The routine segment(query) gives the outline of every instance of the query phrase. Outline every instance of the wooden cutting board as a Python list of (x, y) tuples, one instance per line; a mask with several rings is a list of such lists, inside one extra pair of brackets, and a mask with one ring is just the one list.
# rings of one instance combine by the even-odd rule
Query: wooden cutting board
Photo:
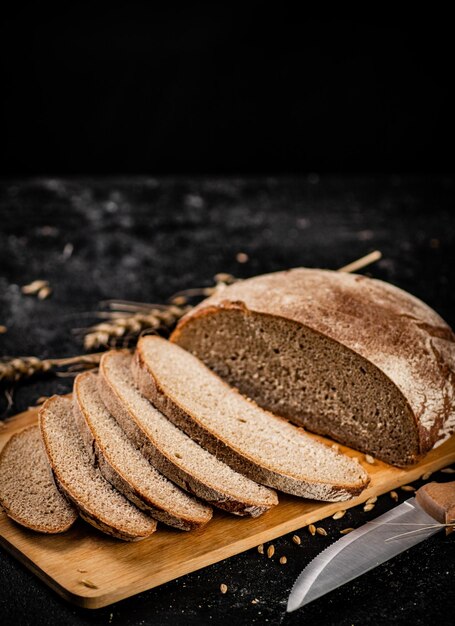
[[(24, 529), (9, 519), (4, 512), (0, 512), (0, 544), (66, 600), (86, 608), (100, 608), (154, 587), (209, 565), (332, 515), (337, 511), (355, 506), (372, 496), (379, 495), (420, 478), (424, 474), (444, 467), (455, 461), (455, 436), (429, 453), (423, 461), (409, 469), (398, 469), (378, 461), (372, 465), (365, 462), (362, 454), (341, 446), (341, 450), (354, 457), (358, 456), (371, 477), (370, 487), (360, 496), (344, 503), (320, 503), (280, 494), (280, 505), (257, 519), (240, 518), (217, 511), (212, 520), (205, 528), (188, 533), (171, 529), (161, 525), (151, 537), (138, 543), (127, 543), (112, 539), (79, 520), (71, 530), (61, 535), (43, 535)], [(4, 423), (0, 431), (0, 449), (12, 434), (37, 421), (37, 409), (18, 415)], [(97, 588), (89, 588), (83, 583), (84, 579), (94, 583)], [(313, 436), (317, 440), (329, 441), (321, 437)]]

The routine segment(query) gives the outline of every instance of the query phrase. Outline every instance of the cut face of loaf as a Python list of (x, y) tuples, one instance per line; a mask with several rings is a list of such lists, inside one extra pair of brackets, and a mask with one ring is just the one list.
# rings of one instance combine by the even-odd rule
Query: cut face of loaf
[(199, 443), (232, 467), (252, 479), (285, 492), (300, 496), (319, 500), (336, 501), (345, 500), (361, 492), (369, 482), (368, 476), (358, 462), (319, 442), (286, 421), (262, 409), (229, 386), (195, 357), (175, 344), (161, 338), (148, 336), (139, 340), (132, 368), (134, 378), (141, 392), (178, 426)]
[(77, 511), (59, 491), (55, 485), (41, 438), (38, 426), (31, 426), (20, 432), (13, 435), (6, 444), (0, 454), (0, 504), (4, 509), (8, 516), (21, 525), (38, 532), (53, 534), (64, 532), (69, 529), (78, 517)]
[(39, 414), (40, 427), (46, 453), (56, 481), (60, 488), (79, 510), (81, 517), (93, 526), (106, 533), (120, 539), (135, 541), (145, 538), (156, 530), (156, 521), (138, 509), (108, 483), (94, 465), (76, 426), (73, 415), (71, 400), (54, 395), (44, 403)]
[(104, 477), (119, 491), (126, 497), (157, 520), (181, 530), (189, 530), (200, 527), (207, 523), (212, 518), (212, 509), (191, 497), (157, 471), (131, 442), (116, 421), (109, 413), (102, 402), (97, 389), (97, 376), (90, 372), (76, 376), (73, 393), (73, 410), (76, 423), (89, 450), (95, 454), (97, 465)]
[(418, 299), (388, 284), (361, 276), (303, 268), (252, 278), (222, 289), (199, 305), (181, 321), (171, 340), (191, 352), (222, 377), (260, 405), (315, 432), (322, 434), (393, 464), (403, 466), (414, 462), (437, 442), (455, 430), (455, 345), (453, 332), (438, 315)]
[(257, 517), (277, 504), (279, 499), (274, 491), (256, 483), (230, 468), (218, 458), (204, 449), (173, 424), (145, 398), (140, 394), (134, 383), (131, 371), (131, 355), (120, 352), (112, 351), (104, 354), (100, 362), (99, 379), (99, 393), (105, 405), (129, 437), (151, 463), (163, 474), (182, 488), (219, 508), (238, 515), (247, 515)]

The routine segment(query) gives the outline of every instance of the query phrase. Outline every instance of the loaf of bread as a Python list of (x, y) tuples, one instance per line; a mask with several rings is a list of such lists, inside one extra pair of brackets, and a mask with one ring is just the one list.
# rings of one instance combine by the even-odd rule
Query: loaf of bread
[(439, 315), (415, 297), (387, 283), (362, 276), (324, 270), (299, 268), (248, 279), (223, 288), (201, 303), (181, 320), (170, 340), (194, 354), (229, 383), (263, 407), (304, 427), (395, 465), (404, 466), (412, 463), (455, 430), (455, 334)]
[(188, 352), (158, 336), (145, 336), (139, 340), (132, 366), (134, 379), (140, 391), (175, 424), (206, 449), (237, 471), (255, 481), (291, 494), (317, 500), (342, 501), (360, 493), (368, 484), (369, 476), (357, 461), (316, 440), (286, 421), (262, 409), (229, 386), (199, 360)]

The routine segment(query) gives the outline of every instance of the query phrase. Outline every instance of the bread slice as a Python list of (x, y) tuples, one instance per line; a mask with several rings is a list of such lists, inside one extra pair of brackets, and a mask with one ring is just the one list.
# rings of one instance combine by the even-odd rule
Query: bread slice
[(113, 486), (138, 507), (148, 513), (157, 520), (179, 529), (188, 530), (200, 527), (207, 523), (212, 517), (212, 509), (187, 494), (157, 471), (131, 442), (116, 421), (107, 410), (100, 397), (97, 388), (97, 376), (89, 371), (77, 376), (74, 383), (73, 396), (73, 410), (76, 423), (89, 451), (95, 455), (97, 465), (102, 474)]
[(64, 532), (69, 529), (78, 517), (77, 510), (59, 491), (55, 485), (41, 438), (38, 426), (31, 426), (13, 435), (6, 443), (0, 454), (0, 504), (8, 516), (21, 525), (38, 532), (51, 534)]
[(396, 465), (404, 466), (414, 462), (437, 442), (441, 442), (455, 431), (455, 335), (441, 317), (417, 298), (389, 284), (362, 276), (324, 270), (299, 268), (255, 277), (222, 289), (201, 303), (182, 320), (170, 339), (194, 354), (230, 384), (265, 408), (311, 430)]
[(104, 354), (100, 362), (99, 377), (99, 389), (101, 398), (109, 411), (116, 419), (126, 433), (149, 461), (165, 476), (187, 491), (224, 510), (239, 515), (250, 515), (255, 517), (263, 513), (279, 502), (275, 492), (250, 480), (232, 469), (200, 446), (175, 426), (144, 398), (135, 387), (130, 369), (131, 355), (118, 351), (112, 351)]
[(139, 340), (133, 365), (134, 379), (141, 392), (172, 421), (205, 447), (238, 471), (259, 482), (294, 495), (321, 500), (336, 501), (345, 500), (361, 492), (369, 482), (368, 475), (357, 461), (318, 441), (284, 420), (262, 409), (232, 388), (190, 353), (162, 338), (155, 336), (146, 336)]
[(133, 541), (145, 538), (156, 530), (156, 521), (138, 509), (108, 483), (94, 466), (76, 426), (72, 411), (72, 403), (70, 399), (54, 396), (44, 403), (39, 413), (40, 429), (48, 459), (58, 486), (77, 507), (82, 518), (95, 527), (108, 534), (121, 539)]

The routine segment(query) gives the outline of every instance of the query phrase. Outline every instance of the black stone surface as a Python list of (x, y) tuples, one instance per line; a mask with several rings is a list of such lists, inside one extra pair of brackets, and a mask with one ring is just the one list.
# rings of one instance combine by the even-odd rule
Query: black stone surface
[[(454, 184), (449, 177), (398, 177), (342, 178), (310, 176), (297, 179), (192, 179), (118, 178), (99, 180), (21, 180), (4, 182), (0, 189), (0, 322), (9, 330), (0, 337), (0, 355), (67, 356), (82, 353), (81, 341), (71, 330), (89, 325), (102, 299), (113, 298), (162, 302), (179, 289), (211, 284), (214, 273), (229, 272), (240, 277), (301, 265), (336, 269), (378, 247), (384, 259), (367, 270), (373, 276), (390, 281), (420, 297), (455, 326), (454, 263), (455, 259)], [(296, 546), (288, 535), (275, 541), (275, 558), (269, 559), (252, 550), (112, 606), (95, 611), (80, 610), (62, 600), (3, 550), (0, 554), (0, 624), (170, 624), (343, 624), (452, 624), (455, 605), (455, 539), (440, 534), (290, 616), (284, 613), (290, 586), (304, 565), (339, 536), (339, 528), (359, 525), (392, 507), (393, 501), (385, 494), (369, 514), (355, 508), (341, 520), (320, 522), (329, 535), (312, 537), (301, 529), (302, 545)], [(10, 408), (2, 386), (0, 414), (3, 418), (23, 410), (40, 396), (69, 391), (71, 379), (49, 377), (34, 379), (15, 388)], [(22, 295), (19, 287), (35, 279), (48, 279), (53, 287), (52, 298), (42, 301)], [(248, 253), (249, 261), (241, 265), (236, 259), (237, 252)], [(436, 480), (449, 480), (452, 475), (436, 473)], [(229, 586), (225, 596), (219, 590), (221, 582)], [(289, 559), (285, 566), (277, 561), (283, 554)], [(400, 491), (400, 502), (409, 495)]]

